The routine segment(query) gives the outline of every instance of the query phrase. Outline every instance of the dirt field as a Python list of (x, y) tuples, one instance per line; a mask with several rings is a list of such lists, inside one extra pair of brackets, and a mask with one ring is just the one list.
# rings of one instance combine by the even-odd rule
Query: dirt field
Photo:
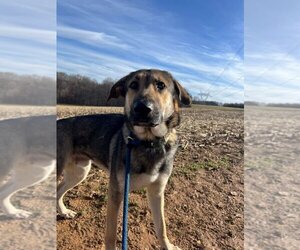
[(300, 220), (299, 214), (300, 210), (300, 198), (299, 194), (300, 180), (299, 168), (300, 158), (300, 109), (286, 108), (256, 107), (249, 107), (245, 108), (245, 249), (284, 249), (295, 250), (299, 249), (300, 236), (300, 232), (299, 228)]
[[(175, 160), (174, 171), (167, 186), (166, 193), (165, 211), (169, 237), (172, 242), (184, 249), (243, 249), (243, 184), (244, 180), (243, 173), (243, 111), (236, 109), (201, 107), (199, 106), (182, 110), (182, 122), (178, 130), (180, 145)], [(87, 179), (80, 185), (69, 192), (66, 198), (66, 204), (79, 213), (79, 217), (72, 220), (64, 220), (58, 217), (57, 228), (57, 249), (99, 249), (103, 242), (106, 212), (107, 194), (107, 174), (98, 170), (92, 170)], [(159, 249), (155, 234), (150, 211), (147, 205), (145, 190), (141, 190), (130, 195), (129, 222), (129, 249)], [(58, 106), (58, 114), (59, 118), (86, 114), (99, 113), (122, 112), (122, 109), (112, 108)], [(121, 226), (119, 222), (118, 238), (120, 239)]]
[(56, 107), (54, 106), (41, 106), (21, 105), (1, 105), (0, 103), (0, 120), (16, 118), (23, 117), (35, 116), (44, 115), (55, 115), (56, 113)]

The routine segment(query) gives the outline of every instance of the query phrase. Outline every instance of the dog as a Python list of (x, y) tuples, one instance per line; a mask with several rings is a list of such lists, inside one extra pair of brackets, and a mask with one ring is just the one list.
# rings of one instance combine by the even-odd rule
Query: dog
[(82, 182), (87, 176), (92, 164), (108, 170), (110, 178), (109, 183), (106, 227), (105, 238), (105, 249), (109, 250), (116, 249), (117, 225), (118, 212), (121, 204), (124, 190), (125, 152), (129, 134), (140, 143), (131, 150), (131, 164), (130, 191), (146, 187), (148, 199), (154, 221), (156, 233), (162, 249), (180, 249), (170, 243), (167, 234), (164, 216), (164, 191), (173, 167), (173, 160), (178, 145), (175, 127), (179, 125), (180, 120), (179, 111), (179, 104), (190, 105), (191, 99), (186, 90), (166, 71), (152, 69), (133, 72), (116, 82), (112, 87), (109, 94), (108, 100), (122, 96), (125, 98), (124, 115), (118, 114), (105, 114), (81, 116), (58, 120), (57, 125), (57, 168), (58, 178), (63, 172), (63, 180), (59, 183), (57, 193), (58, 213), (67, 218), (75, 217), (76, 213), (64, 205), (63, 198), (66, 192)]
[(0, 121), (0, 194), (0, 210), (7, 216), (18, 219), (28, 218), (32, 213), (15, 207), (10, 200), (15, 193), (28, 187), (33, 186), (47, 179), (56, 166), (56, 116), (40, 116), (19, 118), (4, 120)]

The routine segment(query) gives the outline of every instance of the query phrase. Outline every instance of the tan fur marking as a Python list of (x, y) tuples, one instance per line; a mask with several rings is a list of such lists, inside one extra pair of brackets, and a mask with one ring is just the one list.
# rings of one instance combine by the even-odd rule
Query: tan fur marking
[(165, 136), (165, 141), (171, 145), (175, 144), (177, 140), (177, 134), (175, 129), (171, 129), (173, 130)]
[(177, 99), (175, 99), (173, 100), (174, 106), (174, 111), (179, 112), (179, 104)]

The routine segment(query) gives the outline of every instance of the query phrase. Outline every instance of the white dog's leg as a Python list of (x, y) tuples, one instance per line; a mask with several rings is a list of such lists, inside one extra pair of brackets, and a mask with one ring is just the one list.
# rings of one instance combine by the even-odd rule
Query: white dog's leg
[(66, 218), (72, 218), (76, 216), (76, 212), (73, 211), (69, 209), (67, 209), (63, 201), (64, 195), (70, 190), (76, 186), (84, 180), (87, 176), (91, 168), (91, 161), (89, 160), (86, 160), (82, 161), (78, 161), (74, 166), (70, 165), (66, 166), (66, 167), (63, 173), (63, 178), (62, 182), (58, 185), (57, 190), (57, 203), (58, 213), (62, 216)]
[(47, 164), (45, 161), (39, 162), (41, 161), (26, 161), (20, 166), (15, 167), (12, 177), (8, 181), (5, 185), (1, 187), (0, 192), (0, 206), (4, 213), (9, 216), (16, 218), (25, 218), (29, 217), (32, 213), (14, 207), (10, 200), (13, 195), (17, 192), (23, 189), (37, 184), (48, 178), (50, 174), (55, 168), (55, 160), (52, 160), (50, 164), (48, 159)]

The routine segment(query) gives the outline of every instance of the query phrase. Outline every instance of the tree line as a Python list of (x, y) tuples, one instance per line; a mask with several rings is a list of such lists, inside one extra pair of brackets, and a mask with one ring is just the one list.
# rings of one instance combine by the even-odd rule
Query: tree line
[(244, 103), (223, 103), (215, 101), (201, 100), (200, 100), (196, 97), (195, 99), (194, 97), (192, 103), (195, 104), (201, 105), (218, 106), (228, 107), (237, 108), (242, 108), (243, 110), (244, 106)]
[[(109, 92), (115, 81), (109, 78), (106, 79), (101, 82), (97, 82), (97, 81), (85, 76), (77, 75), (72, 75), (61, 72), (57, 73), (57, 104), (71, 104), (93, 106), (124, 106), (124, 98), (113, 99), (108, 102), (106, 101), (109, 94)], [(200, 101), (197, 97), (192, 99), (193, 104), (220, 106), (242, 108), (244, 107), (243, 103), (220, 103), (213, 101)]]
[(85, 76), (80, 75), (68, 74), (62, 72), (58, 72), (57, 77), (57, 104), (67, 104), (89, 106), (124, 106), (124, 98), (112, 99), (108, 102), (107, 101), (108, 96), (111, 88), (115, 82), (115, 81), (109, 78), (105, 79), (101, 82), (95, 80)]
[(300, 103), (267, 103), (251, 101), (245, 101), (245, 105), (248, 106), (257, 106), (272, 107), (289, 108), (300, 108)]
[[(0, 73), (0, 86), (1, 90), (0, 95), (0, 104), (17, 104), (40, 105), (50, 105), (63, 104), (89, 106), (124, 106), (124, 98), (112, 99), (107, 103), (107, 99), (111, 88), (115, 82), (115, 80), (108, 78), (100, 82), (91, 78), (77, 74), (69, 74), (62, 72), (58, 72), (56, 80), (50, 77), (31, 75), (20, 75), (13, 73)], [(245, 104), (241, 103), (225, 103), (225, 104), (214, 101), (201, 100), (197, 97), (193, 97), (192, 104), (219, 106), (243, 108)]]
[(30, 75), (20, 75), (13, 73), (4, 72), (0, 72), (0, 104), (15, 104), (20, 105), (24, 104), (29, 105), (56, 105), (56, 82), (54, 78), (44, 76)]

